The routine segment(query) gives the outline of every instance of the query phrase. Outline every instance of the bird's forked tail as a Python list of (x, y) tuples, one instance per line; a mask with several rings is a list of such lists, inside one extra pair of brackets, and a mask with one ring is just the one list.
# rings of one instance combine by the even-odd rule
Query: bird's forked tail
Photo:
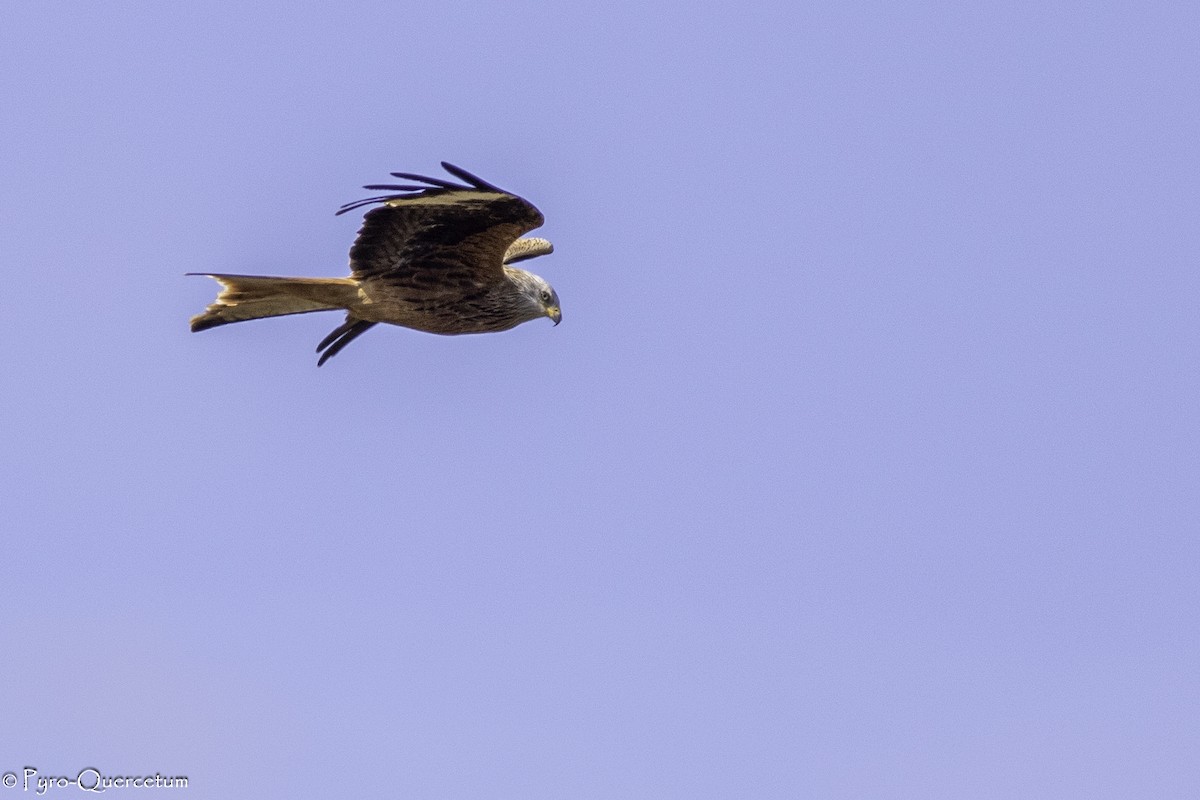
[(190, 325), (194, 332), (226, 324), (260, 318), (347, 308), (359, 301), (358, 282), (351, 278), (312, 278), (255, 276), (201, 273), (188, 274), (210, 276), (222, 286), (215, 301), (202, 313), (191, 318)]

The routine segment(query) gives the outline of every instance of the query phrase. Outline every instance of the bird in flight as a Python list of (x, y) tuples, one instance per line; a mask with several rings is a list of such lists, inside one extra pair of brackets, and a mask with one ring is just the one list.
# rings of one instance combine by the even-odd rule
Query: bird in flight
[(215, 279), (222, 288), (214, 302), (189, 321), (192, 332), (257, 318), (342, 309), (347, 319), (318, 344), (318, 367), (367, 330), (382, 322), (442, 335), (504, 331), (536, 318), (549, 317), (556, 325), (562, 320), (558, 296), (544, 278), (510, 265), (554, 251), (548, 239), (520, 237), (543, 224), (543, 214), (525, 199), (499, 188), (454, 165), (442, 161), (442, 167), (461, 182), (400, 172), (390, 174), (408, 183), (364, 186), (386, 194), (342, 205), (338, 214), (378, 204), (364, 215), (363, 224), (350, 251), (350, 277), (340, 278), (278, 277), (199, 273)]

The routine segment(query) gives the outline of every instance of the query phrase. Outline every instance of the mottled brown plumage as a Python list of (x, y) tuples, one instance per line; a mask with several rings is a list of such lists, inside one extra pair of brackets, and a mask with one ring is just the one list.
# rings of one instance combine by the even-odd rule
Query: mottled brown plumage
[(339, 214), (372, 204), (381, 204), (367, 213), (350, 252), (351, 275), (347, 278), (294, 278), (209, 274), (223, 286), (215, 302), (190, 321), (193, 331), (256, 318), (345, 308), (347, 319), (318, 345), (319, 366), (380, 321), (443, 335), (502, 331), (547, 315), (557, 324), (561, 318), (557, 294), (541, 277), (508, 265), (552, 252), (552, 245), (544, 239), (519, 237), (544, 223), (543, 215), (532, 204), (444, 161), (442, 166), (462, 183), (405, 173), (391, 173), (411, 183), (366, 186), (389, 193), (344, 205)]

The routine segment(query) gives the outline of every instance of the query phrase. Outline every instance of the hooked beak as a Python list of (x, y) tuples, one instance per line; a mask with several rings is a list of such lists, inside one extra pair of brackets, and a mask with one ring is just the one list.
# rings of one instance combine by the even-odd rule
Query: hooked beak
[(562, 316), (560, 308), (557, 306), (550, 306), (546, 308), (546, 315), (551, 318), (556, 326), (561, 322)]

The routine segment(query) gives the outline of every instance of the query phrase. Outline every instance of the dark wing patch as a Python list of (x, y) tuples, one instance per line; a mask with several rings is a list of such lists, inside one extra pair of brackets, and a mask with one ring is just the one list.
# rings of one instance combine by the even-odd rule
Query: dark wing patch
[(464, 184), (408, 173), (391, 173), (396, 177), (425, 184), (370, 185), (364, 188), (394, 192), (344, 205), (338, 214), (371, 204), (384, 204), (368, 212), (350, 253), (352, 276), (361, 279), (380, 279), (412, 288), (460, 291), (502, 279), (504, 254), (517, 238), (545, 222), (543, 216), (532, 204), (444, 161), (442, 166)]

